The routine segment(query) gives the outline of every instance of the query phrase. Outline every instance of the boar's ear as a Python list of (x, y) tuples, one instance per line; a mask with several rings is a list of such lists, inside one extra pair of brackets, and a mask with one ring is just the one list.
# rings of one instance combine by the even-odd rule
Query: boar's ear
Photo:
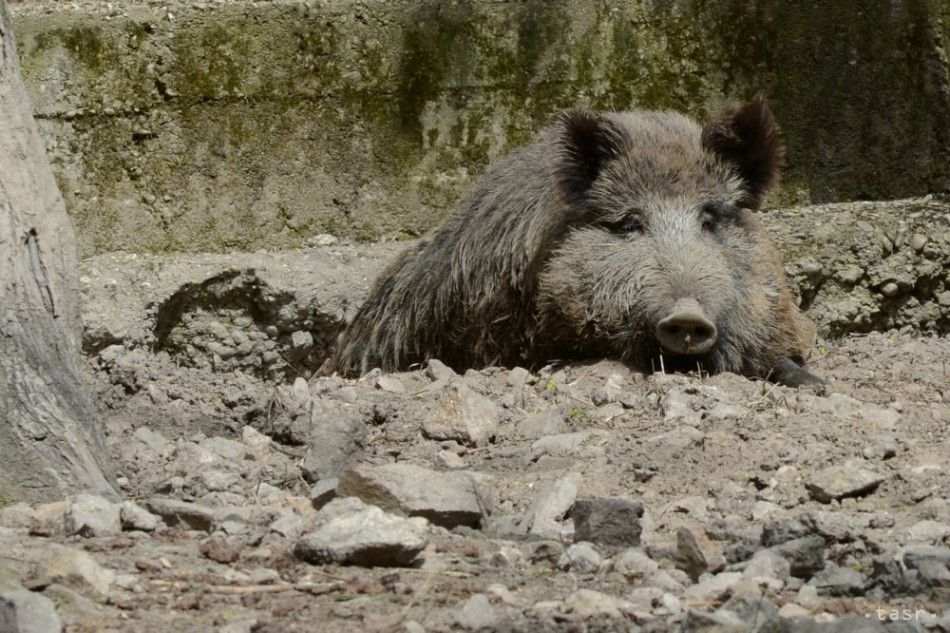
[(702, 132), (702, 144), (705, 149), (718, 155), (737, 169), (746, 186), (746, 195), (742, 201), (743, 205), (755, 209), (760, 206), (767, 190), (777, 183), (782, 154), (776, 123), (765, 98), (760, 95), (745, 104), (730, 110), (704, 125)]
[(577, 110), (572, 110), (560, 114), (558, 118), (561, 128), (561, 153), (558, 171), (560, 185), (568, 199), (573, 202), (581, 202), (607, 162), (619, 155), (627, 141), (626, 134), (617, 125), (600, 114)]

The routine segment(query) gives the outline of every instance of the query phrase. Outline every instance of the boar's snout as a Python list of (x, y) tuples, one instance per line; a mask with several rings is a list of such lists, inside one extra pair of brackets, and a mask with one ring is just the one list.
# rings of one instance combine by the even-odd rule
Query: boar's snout
[(715, 325), (705, 314), (699, 303), (692, 299), (679, 299), (668, 315), (658, 322), (656, 328), (656, 337), (662, 348), (668, 352), (676, 354), (691, 355), (703, 354), (709, 351), (715, 343), (717, 338), (717, 329)]

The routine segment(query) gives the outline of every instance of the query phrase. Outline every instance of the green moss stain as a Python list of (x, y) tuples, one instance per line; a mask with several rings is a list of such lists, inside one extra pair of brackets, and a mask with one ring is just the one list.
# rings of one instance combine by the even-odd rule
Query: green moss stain
[(441, 93), (447, 80), (463, 86), (473, 75), (477, 42), (474, 33), (472, 2), (446, 3), (428, 1), (421, 5), (416, 14), (410, 17), (404, 31), (394, 98), (397, 121), (403, 129), (412, 134), (417, 134), (421, 131), (420, 120), (424, 107)]
[(79, 164), (79, 175), (69, 178), (84, 194), (68, 198), (85, 253), (122, 248), (130, 250), (204, 250), (296, 246), (310, 233), (323, 231), (359, 239), (419, 235), (438, 222), (493, 160), (527, 141), (562, 108), (622, 109), (637, 107), (679, 110), (700, 118), (759, 91), (768, 94), (785, 133), (788, 165), (784, 183), (770, 205), (920, 192), (949, 179), (950, 128), (946, 52), (934, 43), (946, 41), (947, 25), (934, 18), (933, 0), (870, 4), (854, 0), (803, 5), (774, 0), (543, 1), (424, 0), (404, 3), (227, 3), (208, 11), (184, 8), (173, 22), (159, 16), (103, 22), (64, 14), (39, 21), (18, 21), (25, 77), (37, 96), (54, 70), (66, 67), (64, 107), (85, 111), (61, 126), (56, 170)]
[[(552, 53), (562, 49), (567, 28), (571, 21), (566, 4), (544, 0), (531, 0), (524, 4), (517, 18), (517, 31), (515, 53), (513, 57), (500, 56), (505, 61), (504, 65), (493, 68), (493, 72), (500, 80), (508, 79), (512, 88), (519, 96), (528, 97), (542, 71), (542, 64)], [(559, 66), (555, 66), (552, 70), (556, 73)]]
[(87, 70), (96, 71), (101, 69), (106, 59), (107, 46), (102, 41), (102, 31), (99, 27), (85, 26), (78, 26), (71, 29), (59, 29), (49, 34), (60, 40), (63, 46), (71, 53), (75, 59), (85, 66)]
[(206, 25), (194, 38), (192, 32), (183, 32), (179, 37), (188, 39), (175, 41), (175, 49), (178, 54), (178, 60), (172, 76), (174, 80), (173, 88), (185, 98), (209, 98), (240, 94), (246, 82), (251, 64), (248, 27), (242, 20), (230, 20)]

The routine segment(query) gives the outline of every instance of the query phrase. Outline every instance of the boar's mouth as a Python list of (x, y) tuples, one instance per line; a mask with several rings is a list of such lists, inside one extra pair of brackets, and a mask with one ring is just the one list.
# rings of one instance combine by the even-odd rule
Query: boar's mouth
[(681, 355), (660, 351), (653, 360), (653, 372), (670, 373), (687, 373), (696, 372), (701, 374), (714, 373), (718, 372), (716, 359), (712, 354), (696, 355)]
[(665, 351), (658, 347), (656, 353), (650, 358), (650, 368), (653, 373), (689, 373), (696, 372), (702, 374), (717, 373), (719, 370), (716, 356), (710, 353), (699, 355), (691, 355), (675, 354)]
[(720, 372), (722, 369), (719, 355), (715, 346), (703, 354), (676, 354), (664, 349), (657, 340), (652, 338), (646, 341), (642, 340), (632, 349), (633, 357), (626, 359), (641, 370), (652, 373), (692, 373), (711, 374)]

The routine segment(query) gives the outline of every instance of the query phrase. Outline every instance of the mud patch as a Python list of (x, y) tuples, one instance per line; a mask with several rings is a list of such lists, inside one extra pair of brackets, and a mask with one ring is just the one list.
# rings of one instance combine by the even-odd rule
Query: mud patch
[(307, 368), (319, 365), (344, 324), (341, 319), (318, 313), (308, 313), (305, 306), (296, 304), (294, 295), (271, 288), (251, 269), (225, 271), (199, 283), (188, 283), (155, 308), (154, 349), (167, 351), (172, 358), (186, 366), (205, 368), (218, 372), (243, 371), (262, 378), (288, 378), (305, 373)]

